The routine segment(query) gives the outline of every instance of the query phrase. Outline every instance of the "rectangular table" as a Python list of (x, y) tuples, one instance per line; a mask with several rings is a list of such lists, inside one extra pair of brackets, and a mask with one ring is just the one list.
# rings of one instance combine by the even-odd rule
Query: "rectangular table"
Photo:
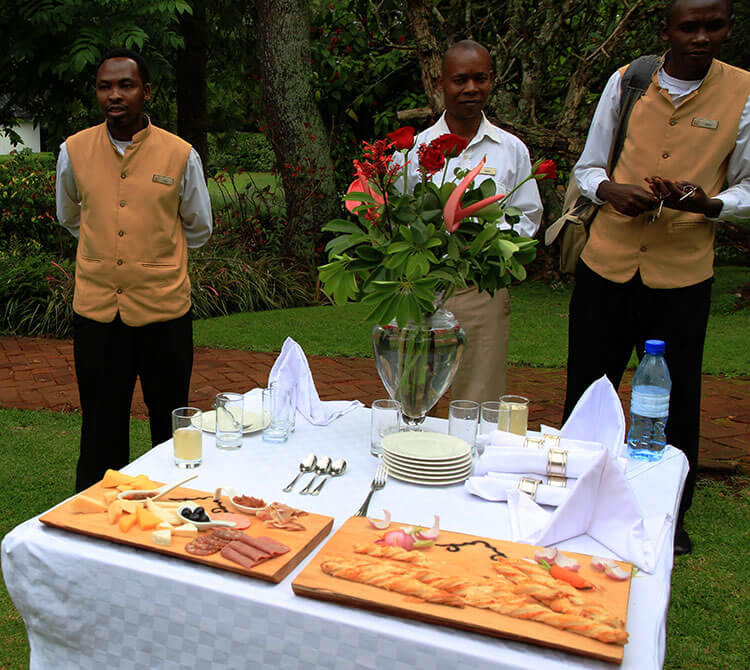
[[(216, 670), (228, 668), (387, 668), (391, 670), (431, 668), (478, 670), (486, 668), (606, 668), (612, 665), (552, 650), (294, 596), (290, 585), (307, 560), (280, 584), (274, 585), (137, 549), (133, 549), (43, 526), (36, 517), (14, 528), (2, 542), (2, 569), (8, 590), (26, 625), (31, 646), (31, 668), (195, 668)], [(369, 409), (359, 407), (326, 427), (314, 427), (298, 416), (296, 431), (285, 445), (263, 443), (260, 434), (245, 437), (242, 449), (232, 452), (217, 450), (210, 434), (204, 439), (204, 462), (190, 487), (208, 491), (223, 486), (335, 517), (334, 532), (359, 507), (368, 489), (377, 462), (369, 454)], [(506, 504), (485, 502), (468, 494), (461, 486), (420, 488), (390, 478), (385, 488), (375, 494), (369, 511), (378, 517), (384, 507), (396, 518), (430, 526), (434, 514), (440, 514), (442, 528), (509, 540), (510, 531)], [(662, 547), (655, 574), (641, 573), (633, 580), (627, 626), (630, 637), (622, 667), (637, 669), (662, 667), (672, 564), (671, 542)], [(682, 452), (670, 447), (661, 463), (635, 463), (628, 477), (646, 514), (676, 513), (688, 465)], [(304, 476), (291, 494), (280, 492), (309, 452), (347, 459), (346, 475), (329, 481), (318, 497), (298, 495)], [(157, 481), (172, 481), (182, 473), (173, 465), (170, 441), (156, 447), (124, 469), (129, 474), (145, 473)], [(610, 557), (612, 553), (585, 535), (560, 544), (561, 549)], [(426, 428), (446, 432), (447, 421), (427, 419)]]

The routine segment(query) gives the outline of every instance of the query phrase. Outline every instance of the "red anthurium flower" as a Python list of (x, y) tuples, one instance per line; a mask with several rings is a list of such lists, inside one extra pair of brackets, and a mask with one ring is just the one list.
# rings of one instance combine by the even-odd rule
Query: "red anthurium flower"
[(399, 150), (411, 149), (414, 143), (415, 135), (415, 131), (413, 127), (409, 126), (404, 126), (386, 135), (394, 144), (396, 149)]
[(540, 163), (533, 174), (536, 176), (545, 175), (541, 178), (557, 179), (557, 169), (556, 165), (554, 161), (549, 159)]
[(459, 155), (464, 150), (469, 143), (462, 137), (452, 133), (445, 133), (431, 142), (431, 144), (437, 147), (443, 154), (447, 158), (452, 158)]
[[(347, 190), (347, 194), (354, 192), (363, 193), (371, 196), (374, 200), (380, 204), (384, 203), (383, 197), (374, 191), (372, 190), (366, 177), (358, 170), (357, 178), (351, 183)], [(346, 209), (351, 212), (363, 203), (362, 202), (347, 200), (345, 204)]]
[(451, 233), (456, 231), (461, 220), (470, 216), (487, 206), (505, 197), (505, 194), (498, 194), (481, 200), (465, 208), (461, 208), (460, 200), (472, 182), (475, 177), (479, 174), (485, 163), (487, 157), (483, 157), (479, 164), (466, 175), (453, 191), (449, 197), (444, 208), (443, 213), (446, 230)]
[(428, 145), (422, 144), (419, 148), (418, 152), (420, 168), (424, 169), (428, 175), (434, 174), (443, 168), (445, 164), (445, 156), (441, 150), (433, 142)]

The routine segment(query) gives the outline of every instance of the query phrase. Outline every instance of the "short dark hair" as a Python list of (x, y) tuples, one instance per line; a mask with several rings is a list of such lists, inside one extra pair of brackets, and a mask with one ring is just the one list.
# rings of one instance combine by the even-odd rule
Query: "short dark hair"
[(130, 49), (120, 47), (109, 49), (103, 56), (97, 66), (97, 72), (103, 63), (107, 60), (114, 58), (125, 58), (133, 60), (137, 65), (142, 84), (146, 84), (150, 83), (150, 75), (148, 67), (140, 54)]
[(473, 51), (479, 53), (486, 53), (489, 57), (489, 52), (484, 46), (473, 40), (465, 39), (455, 43), (446, 50), (443, 56), (441, 64), (441, 70), (444, 68), (447, 57), (452, 53), (458, 51)]
[[(669, 25), (670, 23), (671, 15), (674, 8), (681, 0), (670, 0), (666, 5), (664, 9), (663, 16), (663, 20), (665, 24)], [(725, 4), (726, 4), (730, 20), (734, 19), (732, 8), (733, 0), (724, 0)]]

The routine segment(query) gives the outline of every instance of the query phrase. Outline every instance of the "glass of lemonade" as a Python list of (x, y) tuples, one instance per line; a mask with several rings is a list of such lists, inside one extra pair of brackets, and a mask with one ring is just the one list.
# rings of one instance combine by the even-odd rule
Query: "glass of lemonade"
[(172, 420), (174, 455), (175, 466), (182, 468), (195, 468), (202, 464), (202, 410), (191, 407), (182, 407), (172, 410)]
[(500, 399), (500, 407), (501, 411), (499, 419), (498, 429), (513, 433), (519, 435), (525, 436), (527, 431), (529, 400), (523, 396), (513, 395), (503, 395)]

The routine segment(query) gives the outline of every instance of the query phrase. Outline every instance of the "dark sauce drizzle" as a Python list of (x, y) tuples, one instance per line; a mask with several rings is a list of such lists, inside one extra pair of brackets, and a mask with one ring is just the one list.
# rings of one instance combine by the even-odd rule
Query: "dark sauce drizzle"
[(433, 546), (445, 547), (448, 552), (456, 552), (460, 551), (460, 548), (464, 546), (481, 544), (494, 552), (490, 557), (491, 560), (496, 560), (499, 558), (506, 558), (508, 556), (484, 540), (475, 540), (461, 543), (447, 543), (445, 544), (437, 543)]

